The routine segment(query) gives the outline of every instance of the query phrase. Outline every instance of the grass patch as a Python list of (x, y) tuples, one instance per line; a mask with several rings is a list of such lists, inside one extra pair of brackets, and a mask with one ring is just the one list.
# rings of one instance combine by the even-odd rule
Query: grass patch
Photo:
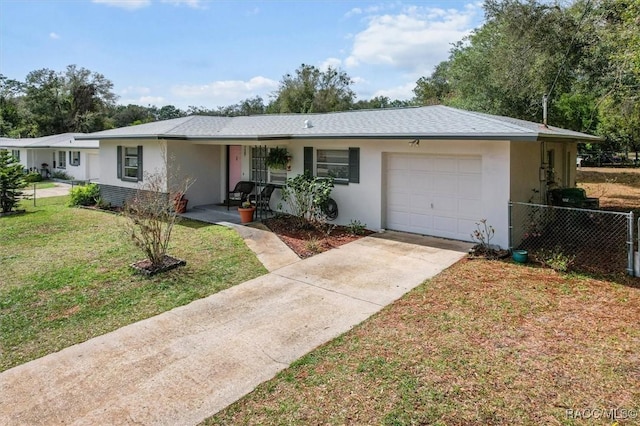
[(0, 371), (39, 357), (206, 296), (265, 273), (265, 269), (235, 231), (219, 226), (203, 226), (175, 226), (169, 253), (188, 262), (185, 267), (149, 278), (134, 274), (128, 265), (143, 257), (122, 231), (122, 217), (104, 212), (67, 207), (68, 197), (41, 198), (35, 208), (25, 201), (26, 214), (0, 218)]
[[(54, 182), (40, 181), (42, 182), (37, 182), (35, 183), (36, 189), (44, 189), (53, 188), (57, 186)], [(27, 187), (26, 189), (33, 189), (33, 183), (30, 183)]]
[[(206, 425), (355, 424), (409, 425), (423, 424), (472, 425), (501, 424), (584, 424), (585, 420), (569, 418), (566, 410), (605, 409), (625, 409), (640, 414), (640, 328), (640, 291), (635, 280), (628, 278), (618, 283), (503, 262), (474, 260), (460, 262), (344, 335), (310, 353), (244, 398), (206, 421)], [(603, 418), (587, 420), (588, 424), (612, 424), (614, 420)], [(638, 419), (618, 418), (619, 425), (632, 424)]]

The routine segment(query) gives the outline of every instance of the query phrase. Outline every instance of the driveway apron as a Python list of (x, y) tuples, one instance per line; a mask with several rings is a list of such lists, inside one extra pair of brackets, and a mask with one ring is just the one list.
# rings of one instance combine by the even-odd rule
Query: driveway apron
[(311, 350), (349, 330), (427, 279), (459, 260), (468, 250), (469, 244), (388, 232), (367, 237), (308, 259), (296, 261), (257, 278), (211, 296), (0, 373), (0, 423), (11, 425), (55, 424), (76, 425), (111, 424), (184, 425), (196, 424), (237, 400)]

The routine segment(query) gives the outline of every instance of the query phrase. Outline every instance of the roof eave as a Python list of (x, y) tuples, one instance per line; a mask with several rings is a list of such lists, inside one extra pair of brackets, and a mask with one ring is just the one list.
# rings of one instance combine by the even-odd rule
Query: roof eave
[(560, 140), (573, 142), (578, 143), (600, 143), (605, 141), (605, 138), (597, 136), (589, 135), (554, 134), (540, 133), (538, 137), (540, 141), (545, 140)]

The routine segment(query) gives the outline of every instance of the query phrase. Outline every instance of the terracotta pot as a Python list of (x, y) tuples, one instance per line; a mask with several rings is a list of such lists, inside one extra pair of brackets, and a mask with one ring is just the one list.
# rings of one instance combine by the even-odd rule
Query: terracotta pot
[(255, 213), (256, 208), (254, 207), (245, 208), (239, 207), (238, 209), (240, 216), (241, 223), (249, 223), (253, 221), (254, 211)]
[(188, 200), (183, 198), (184, 199), (175, 200), (174, 202), (174, 206), (176, 213), (181, 214), (186, 212)]

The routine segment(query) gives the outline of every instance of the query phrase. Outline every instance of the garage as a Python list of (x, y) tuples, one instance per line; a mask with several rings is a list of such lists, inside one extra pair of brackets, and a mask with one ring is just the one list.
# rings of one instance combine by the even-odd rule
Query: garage
[(399, 154), (386, 154), (386, 225), (387, 229), (468, 241), (472, 240), (470, 234), (476, 227), (475, 223), (482, 218), (482, 160), (480, 156), (454, 156)]

